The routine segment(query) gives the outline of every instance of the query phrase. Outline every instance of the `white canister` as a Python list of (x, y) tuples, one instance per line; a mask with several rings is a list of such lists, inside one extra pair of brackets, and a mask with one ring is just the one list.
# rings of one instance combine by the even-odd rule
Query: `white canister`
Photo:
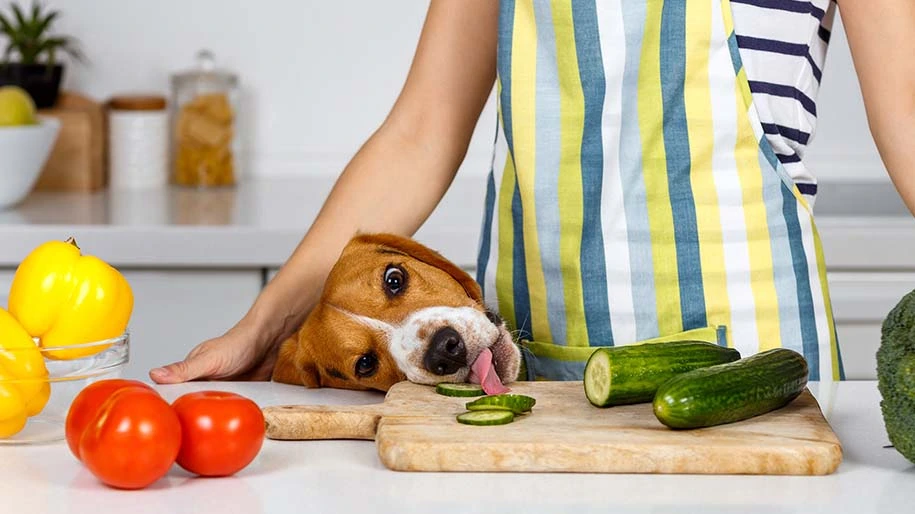
[(109, 183), (113, 189), (141, 189), (164, 186), (168, 182), (169, 130), (167, 103), (165, 97), (153, 96), (118, 96), (109, 100)]

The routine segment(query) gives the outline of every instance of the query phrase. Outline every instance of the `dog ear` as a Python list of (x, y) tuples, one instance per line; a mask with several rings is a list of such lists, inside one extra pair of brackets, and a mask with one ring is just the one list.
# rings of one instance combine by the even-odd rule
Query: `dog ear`
[(445, 271), (460, 284), (469, 297), (482, 304), (483, 300), (480, 286), (470, 275), (437, 252), (412, 239), (392, 234), (380, 233), (378, 234), (364, 234), (356, 236), (352, 241), (382, 246), (402, 252), (420, 261)]
[(299, 351), (300, 347), (297, 335), (284, 341), (280, 347), (272, 378), (276, 382), (297, 385), (303, 385), (308, 388), (320, 388), (320, 379), (317, 368), (308, 351)]

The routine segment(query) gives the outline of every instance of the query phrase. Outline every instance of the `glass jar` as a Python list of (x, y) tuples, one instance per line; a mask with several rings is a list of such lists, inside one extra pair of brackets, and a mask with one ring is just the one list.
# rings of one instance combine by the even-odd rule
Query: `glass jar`
[(238, 138), (236, 123), (239, 92), (238, 77), (231, 72), (217, 69), (214, 54), (207, 50), (201, 50), (196, 57), (197, 68), (177, 73), (171, 76), (172, 112), (172, 180), (175, 184), (194, 187), (231, 186), (236, 183)]

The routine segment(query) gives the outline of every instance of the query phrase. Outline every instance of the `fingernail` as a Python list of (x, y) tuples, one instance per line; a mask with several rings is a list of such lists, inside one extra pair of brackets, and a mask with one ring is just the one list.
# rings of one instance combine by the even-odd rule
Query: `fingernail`
[(171, 373), (165, 368), (156, 368), (152, 370), (151, 369), (150, 373), (160, 378), (164, 378), (169, 376)]

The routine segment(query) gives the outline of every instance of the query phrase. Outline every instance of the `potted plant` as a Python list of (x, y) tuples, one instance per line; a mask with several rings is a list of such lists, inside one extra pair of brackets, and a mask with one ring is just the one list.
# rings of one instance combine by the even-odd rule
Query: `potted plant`
[[(36, 0), (28, 12), (15, 3), (11, 3), (12, 14), (0, 13), (0, 34), (6, 36), (7, 40), (0, 66), (0, 86), (15, 85), (24, 89), (32, 96), (38, 108), (52, 107), (57, 102), (64, 66), (58, 61), (58, 57), (63, 51), (77, 61), (83, 61), (83, 56), (77, 45), (76, 40), (70, 37), (50, 34), (52, 25), (59, 15), (59, 11), (52, 10), (46, 11)], [(11, 60), (14, 55), (18, 57), (17, 61)]]

